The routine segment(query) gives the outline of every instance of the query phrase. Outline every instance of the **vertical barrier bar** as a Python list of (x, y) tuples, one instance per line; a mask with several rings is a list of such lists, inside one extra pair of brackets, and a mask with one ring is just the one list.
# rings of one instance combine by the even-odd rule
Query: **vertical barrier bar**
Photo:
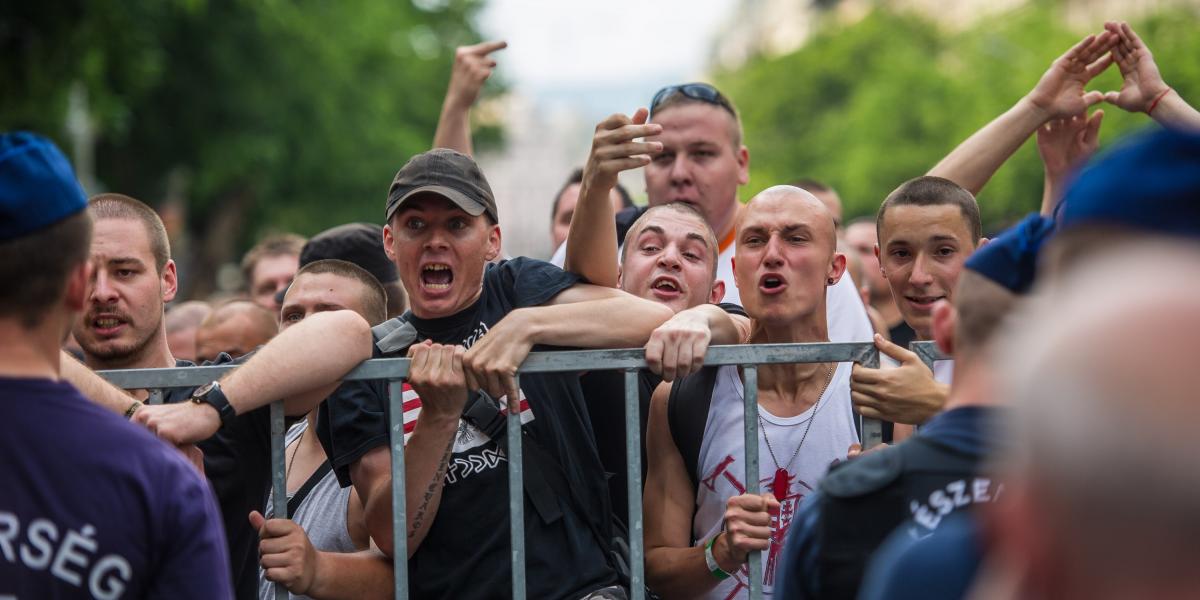
[[(270, 404), (269, 414), (270, 422), (270, 429), (272, 484), (272, 507), (273, 518), (280, 519), (290, 518), (287, 512), (287, 500), (285, 450), (285, 431), (284, 408), (282, 401), (277, 401)], [(277, 582), (274, 586), (274, 596), (276, 600), (289, 600), (289, 592), (283, 584)]]
[[(760, 477), (759, 460), (757, 388), (757, 365), (744, 365), (743, 368), (745, 449), (745, 486), (747, 495), (760, 493), (759, 481)], [(750, 588), (749, 600), (762, 600), (762, 551), (752, 551), (748, 557), (748, 580)]]
[(397, 600), (406, 600), (408, 596), (407, 573), (407, 543), (404, 446), (403, 403), (403, 380), (388, 380), (389, 398), (389, 420), (391, 451), (391, 482), (393, 533), (393, 567), (394, 585), (393, 598)]
[(521, 600), (526, 599), (525, 549), (523, 503), (522, 454), (522, 429), (519, 390), (519, 374), (516, 379), (517, 397), (509, 396), (506, 428), (508, 457), (511, 557), (512, 585), (512, 599)]
[(632, 600), (644, 600), (644, 553), (641, 469), (640, 399), (638, 385), (638, 369), (627, 369), (625, 373), (625, 418), (628, 504), (629, 508), (628, 520), (629, 526), (628, 532), (630, 545), (631, 595)]
[[(862, 417), (860, 414), (860, 428), (862, 437), (861, 442), (863, 450), (868, 450), (882, 443), (882, 422), (877, 419)], [(861, 364), (865, 367), (876, 369), (879, 368), (879, 353), (878, 349), (873, 349), (873, 351), (865, 361)]]

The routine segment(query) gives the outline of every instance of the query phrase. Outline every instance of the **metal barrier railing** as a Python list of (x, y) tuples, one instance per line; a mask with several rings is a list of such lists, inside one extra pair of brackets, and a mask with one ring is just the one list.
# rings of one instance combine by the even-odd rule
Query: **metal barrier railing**
[(934, 341), (915, 341), (910, 344), (909, 348), (914, 352), (931, 371), (934, 369), (934, 363), (939, 361), (950, 360), (954, 358), (944, 353), (937, 345)]
[[(625, 374), (625, 420), (632, 586), (632, 599), (643, 600), (645, 586), (641, 470), (640, 419), (637, 372), (646, 367), (643, 348), (632, 349), (547, 352), (531, 353), (518, 370), (522, 374), (579, 371), (622, 370)], [(759, 494), (757, 367), (764, 364), (832, 362), (856, 362), (876, 369), (879, 364), (879, 353), (872, 343), (848, 343), (782, 344), (715, 346), (708, 349), (705, 366), (743, 365), (746, 493)], [(343, 380), (388, 379), (392, 469), (393, 526), (395, 598), (408, 598), (405, 489), (404, 480), (403, 379), (408, 376), (409, 359), (369, 359), (350, 372)], [(512, 598), (525, 598), (526, 587), (521, 430), (519, 399), (509, 398), (507, 430), (512, 579)], [(114, 385), (128, 389), (146, 389), (199, 386), (219, 378), (236, 366), (211, 366), (161, 369), (141, 369), (100, 372)], [(275, 518), (286, 518), (286, 474), (284, 458), (284, 415), (282, 401), (270, 405), (273, 509)], [(762, 599), (761, 552), (751, 552), (749, 560), (750, 599)], [(882, 442), (881, 422), (858, 416), (864, 450)], [(275, 585), (276, 600), (287, 600), (288, 594), (282, 585)]]

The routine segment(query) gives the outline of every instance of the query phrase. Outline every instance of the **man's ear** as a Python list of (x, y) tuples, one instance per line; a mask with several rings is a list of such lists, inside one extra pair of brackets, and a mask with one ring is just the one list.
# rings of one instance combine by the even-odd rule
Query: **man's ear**
[(844, 254), (835, 252), (832, 260), (830, 266), (827, 276), (830, 281), (829, 285), (836, 284), (845, 273), (846, 269), (846, 258)]
[(395, 263), (396, 259), (395, 253), (393, 248), (394, 238), (390, 223), (384, 225), (382, 234), (383, 238), (383, 244), (385, 253), (389, 260)]
[(736, 152), (736, 156), (739, 167), (738, 170), (738, 181), (739, 185), (746, 185), (749, 181), (749, 172), (750, 156), (748, 148), (743, 144)]
[(715, 279), (710, 292), (710, 297), (709, 302), (715, 304), (720, 303), (724, 298), (726, 290), (725, 282), (720, 279)]
[(501, 231), (499, 225), (490, 225), (488, 245), (488, 249), (485, 256), (487, 261), (491, 261), (497, 258), (501, 252)]
[(954, 351), (954, 335), (957, 319), (957, 312), (954, 306), (948, 301), (943, 299), (935, 303), (931, 312), (931, 329), (934, 340), (938, 347), (943, 353), (952, 356)]
[(978, 241), (976, 245), (977, 250), (981, 248), (989, 242), (989, 239), (986, 237), (981, 237)]
[(95, 264), (90, 260), (86, 260), (73, 270), (68, 276), (64, 302), (68, 310), (74, 313), (81, 312), (85, 309), (90, 294), (91, 280), (94, 274)]
[(172, 301), (175, 297), (178, 289), (177, 272), (175, 262), (169, 259), (165, 265), (161, 278), (162, 288), (162, 299), (164, 303)]

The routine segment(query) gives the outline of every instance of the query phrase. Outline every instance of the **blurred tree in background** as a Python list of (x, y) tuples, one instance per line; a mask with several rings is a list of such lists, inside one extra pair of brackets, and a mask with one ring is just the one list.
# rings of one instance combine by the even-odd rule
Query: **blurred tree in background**
[(96, 133), (96, 175), (104, 188), (136, 196), (155, 206), (179, 196), (192, 240), (191, 295), (208, 294), (216, 266), (234, 259), (266, 228), (309, 234), (351, 220), (381, 222), (387, 186), (397, 169), (413, 154), (430, 146), (456, 45), (479, 39), (470, 22), (480, 0), (416, 0), (412, 3), (374, 0), (78, 0), (50, 3), (18, 2), (0, 12), (0, 72), (5, 88), (0, 97), (0, 130), (27, 128), (47, 134), (67, 149), (72, 148), (65, 121), (71, 90), (83, 88)]
[[(717, 84), (739, 105), (751, 154), (751, 183), (742, 190), (747, 197), (767, 186), (809, 176), (825, 181), (840, 191), (848, 216), (873, 215), (884, 197), (905, 179), (923, 174), (967, 136), (1010, 107), (1030, 90), (1052, 61), (1088, 33), (1067, 30), (1055, 2), (1037, 2), (998, 18), (990, 18), (964, 31), (948, 32), (922, 17), (879, 9), (854, 25), (826, 28), (796, 52), (777, 57), (754, 59), (737, 72), (717, 73)], [(1133, 26), (1153, 52), (1167, 83), (1194, 104), (1200, 101), (1200, 19), (1192, 12), (1163, 13)], [(985, 222), (995, 228), (1039, 207), (1043, 170), (1031, 138), (982, 190), (979, 200)], [(1146, 115), (1134, 115), (1102, 103), (1105, 113), (1100, 147), (1152, 122)], [(1116, 90), (1120, 85), (1120, 74), (1114, 65), (1087, 89)]]

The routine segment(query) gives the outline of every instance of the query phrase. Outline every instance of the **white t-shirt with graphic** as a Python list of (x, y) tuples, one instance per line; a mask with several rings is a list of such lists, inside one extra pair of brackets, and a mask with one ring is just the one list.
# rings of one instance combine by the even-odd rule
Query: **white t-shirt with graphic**
[[(817, 404), (799, 415), (791, 417), (778, 417), (759, 407), (761, 419), (759, 437), (759, 493), (771, 493), (777, 467), (770, 450), (789, 473), (788, 490), (772, 523), (772, 541), (770, 549), (763, 556), (763, 589), (766, 596), (771, 595), (788, 528), (803, 499), (813, 492), (832, 464), (845, 458), (850, 445), (859, 441), (855, 426), (849, 387), (851, 363), (840, 363), (836, 369), (830, 383)], [(698, 544), (703, 544), (720, 531), (729, 498), (745, 493), (743, 386), (736, 366), (719, 367), (697, 465), (701, 476), (696, 495), (697, 511), (692, 523), (692, 533)], [(748, 596), (748, 567), (744, 567), (707, 594), (705, 598), (720, 599)], [(799, 452), (791, 459), (801, 441), (809, 421), (815, 418)]]

